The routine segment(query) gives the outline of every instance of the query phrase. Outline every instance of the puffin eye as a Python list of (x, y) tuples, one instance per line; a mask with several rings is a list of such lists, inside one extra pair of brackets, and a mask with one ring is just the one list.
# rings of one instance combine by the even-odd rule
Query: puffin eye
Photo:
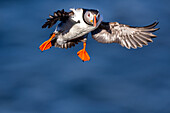
[(88, 17), (90, 17), (90, 13), (89, 12)]

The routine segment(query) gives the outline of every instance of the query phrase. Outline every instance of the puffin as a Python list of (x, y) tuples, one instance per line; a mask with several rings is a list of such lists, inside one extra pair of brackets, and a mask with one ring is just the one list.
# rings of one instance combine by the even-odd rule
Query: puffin
[(159, 28), (155, 28), (158, 24), (160, 22), (154, 22), (154, 23), (147, 26), (142, 27), (128, 26), (130, 25), (121, 24), (117, 22), (104, 22), (102, 16), (99, 12), (99, 10), (94, 9), (76, 8), (78, 9), (70, 8), (70, 12), (68, 12), (64, 11), (64, 9), (56, 11), (53, 15), (49, 15), (49, 17), (45, 23), (42, 27), (42, 28), (46, 28), (46, 27), (50, 28), (54, 25), (59, 21), (54, 31), (50, 36), (50, 38), (39, 46), (39, 49), (42, 51), (49, 49), (53, 46), (64, 49), (70, 48), (81, 42), (83, 42), (83, 49), (82, 49), (76, 53), (82, 61), (89, 61), (90, 57), (86, 50), (86, 43), (88, 36), (89, 33), (91, 33), (92, 38), (101, 43), (117, 43), (121, 45), (123, 47), (125, 47), (129, 49), (133, 48), (134, 49), (143, 47), (144, 45), (148, 45), (148, 42), (153, 42), (152, 38), (156, 38), (157, 36), (152, 33), (160, 29)]

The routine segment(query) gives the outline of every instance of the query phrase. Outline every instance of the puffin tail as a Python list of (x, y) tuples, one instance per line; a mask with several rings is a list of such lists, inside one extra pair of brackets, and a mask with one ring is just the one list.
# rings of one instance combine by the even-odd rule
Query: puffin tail
[(49, 40), (45, 41), (44, 43), (39, 46), (39, 49), (42, 51), (49, 49), (52, 47), (51, 40), (55, 37), (55, 33), (54, 35), (53, 33)]

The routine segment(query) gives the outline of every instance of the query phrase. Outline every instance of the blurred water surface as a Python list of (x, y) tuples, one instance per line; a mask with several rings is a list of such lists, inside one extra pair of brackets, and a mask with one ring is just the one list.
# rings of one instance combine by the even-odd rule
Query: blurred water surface
[[(54, 0), (7, 0), (5, 1), (0, 1), (0, 26), (0, 97), (0, 113), (170, 113), (170, 39), (169, 31), (170, 9), (170, 0), (165, 0), (108, 0), (104, 1), (102, 0), (80, 0), (60, 0), (62, 1)], [(150, 24), (156, 20), (160, 21), (160, 24), (158, 25), (161, 29), (155, 33), (159, 37), (147, 46), (136, 50), (129, 50), (117, 44), (101, 44), (93, 40), (89, 35), (87, 50), (91, 57), (91, 61), (83, 63), (77, 56), (76, 52), (82, 48), (82, 43), (73, 48), (67, 50), (56, 48), (52, 48), (49, 50), (42, 53), (37, 47), (50, 36), (48, 35), (56, 28), (48, 29), (41, 29), (41, 27), (48, 15), (59, 9), (64, 8), (67, 12), (71, 7), (76, 8), (82, 7), (87, 8), (95, 8), (99, 9), (103, 16), (105, 21), (117, 21), (124, 24), (133, 25), (137, 26)]]

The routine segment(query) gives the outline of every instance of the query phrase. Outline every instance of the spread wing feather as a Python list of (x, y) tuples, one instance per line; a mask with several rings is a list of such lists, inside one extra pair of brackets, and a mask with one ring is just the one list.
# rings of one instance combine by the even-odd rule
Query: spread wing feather
[(147, 26), (141, 27), (134, 27), (123, 24), (120, 24), (116, 22), (102, 22), (99, 27), (95, 30), (90, 33), (92, 33), (92, 37), (96, 40), (101, 43), (118, 43), (124, 47), (128, 48), (128, 49), (132, 48), (136, 49), (138, 47), (143, 47), (143, 45), (148, 45), (148, 42), (152, 42), (152, 38), (154, 38), (157, 36), (152, 33), (152, 32), (156, 31), (160, 28), (155, 28), (155, 27), (158, 23), (159, 22), (155, 22), (152, 24)]
[(42, 27), (42, 28), (46, 28), (48, 25), (48, 28), (51, 28), (57, 21), (61, 21), (65, 22), (70, 16), (74, 14), (71, 10), (71, 12), (65, 12), (63, 8), (61, 11), (59, 10), (56, 12), (54, 12), (54, 15), (49, 15), (50, 18), (47, 19), (47, 23), (46, 21), (45, 23)]

